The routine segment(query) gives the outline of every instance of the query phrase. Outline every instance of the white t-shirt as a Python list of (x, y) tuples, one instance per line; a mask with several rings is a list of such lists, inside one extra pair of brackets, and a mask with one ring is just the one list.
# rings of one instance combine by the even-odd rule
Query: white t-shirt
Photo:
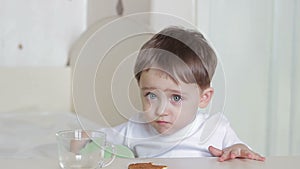
[(134, 152), (136, 157), (143, 158), (158, 158), (181, 157), (210, 157), (211, 155), (208, 150), (209, 145), (215, 146), (216, 148), (223, 149), (234, 144), (242, 143), (230, 126), (228, 120), (220, 113), (215, 114), (210, 116), (204, 113), (198, 112), (194, 121), (190, 124), (179, 131), (171, 135), (160, 135), (149, 123), (142, 123), (143, 119), (143, 115), (142, 113), (132, 118), (127, 122), (110, 129), (104, 129), (107, 135), (107, 141), (116, 144), (121, 144), (127, 146)]

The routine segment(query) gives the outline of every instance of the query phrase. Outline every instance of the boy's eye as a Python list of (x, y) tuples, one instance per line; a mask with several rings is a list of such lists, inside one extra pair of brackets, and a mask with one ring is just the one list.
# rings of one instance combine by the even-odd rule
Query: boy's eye
[(179, 95), (173, 95), (171, 99), (172, 99), (172, 101), (178, 102), (182, 100), (182, 97)]
[(149, 92), (145, 95), (150, 99), (156, 99), (158, 97), (153, 93)]

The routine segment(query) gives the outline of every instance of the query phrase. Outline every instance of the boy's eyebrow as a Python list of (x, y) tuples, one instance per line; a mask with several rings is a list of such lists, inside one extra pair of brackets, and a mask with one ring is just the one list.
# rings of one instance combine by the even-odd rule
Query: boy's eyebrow
[(153, 90), (157, 88), (152, 87), (143, 87), (140, 89), (145, 90)]
[[(184, 94), (181, 90), (171, 89), (165, 89), (164, 91), (176, 93), (179, 93)], [(143, 87), (140, 89), (145, 90), (155, 90), (158, 88), (152, 87)]]

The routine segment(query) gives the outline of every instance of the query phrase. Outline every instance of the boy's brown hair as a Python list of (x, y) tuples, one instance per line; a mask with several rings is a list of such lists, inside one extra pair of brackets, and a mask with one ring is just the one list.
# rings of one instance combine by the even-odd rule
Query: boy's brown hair
[(200, 88), (204, 89), (210, 86), (211, 81), (216, 68), (217, 62), (217, 58), (215, 53), (211, 46), (207, 42), (203, 35), (198, 31), (186, 29), (178, 27), (169, 27), (156, 34), (142, 46), (135, 63), (134, 71), (135, 77), (139, 83), (142, 72), (154, 68), (159, 69), (169, 74), (175, 82), (179, 80), (186, 83), (197, 83)]

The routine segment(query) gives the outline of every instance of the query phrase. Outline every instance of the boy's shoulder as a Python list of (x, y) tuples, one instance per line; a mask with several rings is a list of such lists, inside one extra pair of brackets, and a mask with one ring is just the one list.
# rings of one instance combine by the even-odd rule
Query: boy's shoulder
[(144, 114), (142, 113), (138, 113), (136, 114), (129, 119), (128, 120), (128, 121), (119, 125), (113, 128), (116, 130), (120, 131), (124, 131), (128, 132), (128, 130), (130, 130), (134, 129), (135, 132), (138, 132), (140, 130), (148, 130), (149, 126), (149, 124), (148, 124)]
[(203, 114), (201, 118), (204, 118), (205, 119), (204, 122), (206, 126), (216, 127), (217, 126), (223, 126), (229, 124), (229, 121), (224, 114), (225, 113), (219, 112), (211, 114)]

